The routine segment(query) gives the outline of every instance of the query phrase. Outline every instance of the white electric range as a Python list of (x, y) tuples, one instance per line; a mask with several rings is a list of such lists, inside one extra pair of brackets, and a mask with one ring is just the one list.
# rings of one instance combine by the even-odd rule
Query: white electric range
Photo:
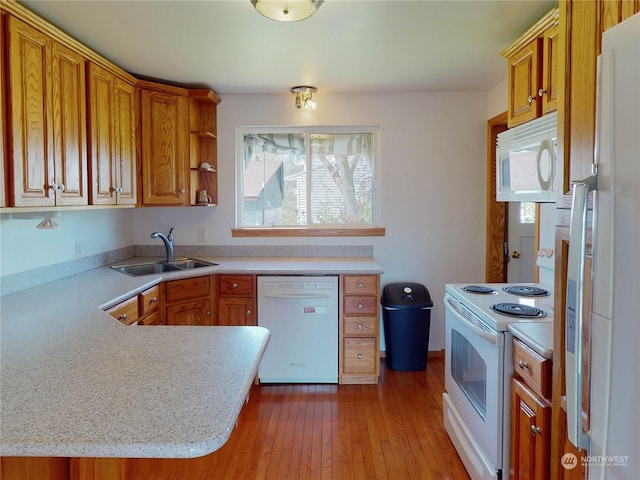
[(553, 322), (553, 291), (539, 284), (527, 283), (519, 284), (483, 283), (479, 284), (447, 284), (445, 288), (445, 385), (446, 391), (443, 395), (444, 417), (445, 427), (469, 474), (474, 480), (499, 479), (508, 474), (509, 459), (510, 401), (510, 379), (512, 375), (512, 336), (508, 329), (510, 322)]

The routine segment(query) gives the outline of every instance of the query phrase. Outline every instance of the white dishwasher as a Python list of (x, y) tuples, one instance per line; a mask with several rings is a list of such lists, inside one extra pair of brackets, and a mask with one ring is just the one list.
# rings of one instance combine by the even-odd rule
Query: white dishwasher
[(261, 383), (338, 383), (338, 276), (258, 276), (258, 325), (267, 328), (271, 333), (269, 343), (260, 364), (258, 375)]

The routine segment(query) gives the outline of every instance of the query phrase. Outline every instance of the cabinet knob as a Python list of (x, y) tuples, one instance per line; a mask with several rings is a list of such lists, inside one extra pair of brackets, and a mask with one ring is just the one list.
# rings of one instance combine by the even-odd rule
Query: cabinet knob
[(538, 96), (543, 97), (547, 92), (541, 88), (540, 88), (538, 92)]
[(119, 320), (122, 321), (126, 320), (127, 319), (127, 315), (126, 313), (119, 315)]
[(248, 316), (252, 314), (252, 312), (249, 308), (247, 311), (246, 309), (246, 315)]
[(363, 359), (363, 355), (362, 354), (358, 354), (357, 357), (360, 361), (361, 360)]
[(542, 433), (542, 429), (541, 428), (536, 426), (537, 425), (532, 425), (531, 428), (531, 434), (534, 436), (538, 434)]
[(362, 303), (358, 303), (357, 306), (357, 308), (361, 310), (362, 308), (363, 310), (364, 306)]
[(155, 295), (154, 297), (151, 298), (150, 303), (157, 303), (158, 299)]
[(533, 102), (536, 98), (535, 96), (529, 95), (528, 98), (528, 102), (529, 104)]
[(358, 324), (357, 327), (358, 330), (363, 330), (364, 326), (363, 328), (363, 324)]
[(357, 288), (361, 289), (364, 288), (364, 284), (360, 282), (357, 284)]
[(524, 360), (519, 360), (518, 363), (519, 368), (524, 369), (529, 367), (527, 362), (523, 361)]
[(231, 286), (232, 289), (236, 289), (238, 288), (238, 284), (237, 283), (233, 283)]
[(185, 193), (185, 189), (183, 188), (179, 190), (180, 195), (181, 194), (184, 194)]
[(206, 312), (206, 316), (211, 316), (212, 313), (211, 310), (209, 310)]

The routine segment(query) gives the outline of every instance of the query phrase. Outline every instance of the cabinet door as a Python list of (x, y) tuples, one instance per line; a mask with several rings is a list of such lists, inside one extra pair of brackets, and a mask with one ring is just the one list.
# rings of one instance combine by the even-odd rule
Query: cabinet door
[(252, 298), (244, 297), (233, 298), (233, 297), (225, 298), (220, 297), (218, 301), (218, 324), (224, 326), (255, 326), (256, 324), (254, 312), (254, 303)]
[(540, 400), (518, 380), (514, 378), (512, 382), (511, 409), (511, 453), (510, 480), (545, 480), (549, 478), (550, 419), (550, 408)]
[(200, 300), (186, 302), (174, 305), (168, 306), (166, 310), (166, 325), (201, 326), (205, 326), (212, 325), (212, 318), (211, 301), (208, 299), (202, 299)]
[(510, 128), (538, 117), (540, 113), (540, 103), (537, 99), (539, 86), (539, 65), (541, 50), (541, 39), (535, 39), (508, 59), (508, 83), (509, 87), (508, 122)]
[[(2, 158), (2, 162), (0, 162), (0, 207), (5, 207), (7, 203), (6, 202), (5, 173), (8, 167), (7, 165), (8, 159), (8, 152), (6, 149), (6, 120), (7, 116), (5, 94), (5, 78), (5, 49), (0, 47), (0, 155)], [(0, 14), (0, 25), (5, 25), (5, 15)]]
[(56, 192), (56, 205), (88, 205), (88, 199), (86, 121), (85, 59), (53, 40), (52, 45), (52, 100), (53, 150)]
[(51, 56), (50, 41), (47, 36), (9, 15), (7, 23), (8, 31), (8, 103), (10, 135), (8, 139), (13, 156), (9, 163), (11, 206), (53, 206), (55, 202), (54, 190), (49, 188), (55, 181), (52, 148), (52, 123), (47, 120), (51, 118)]
[(143, 192), (143, 203), (150, 205), (186, 205), (188, 201), (187, 188), (188, 153), (187, 134), (187, 112), (188, 103), (186, 97), (141, 89), (140, 93), (141, 113), (141, 129)]
[(559, 58), (559, 29), (557, 25), (546, 30), (543, 36), (542, 77), (542, 84), (539, 91), (539, 98), (540, 96), (542, 115), (557, 110), (559, 86), (558, 66)]
[(137, 201), (136, 154), (135, 113), (135, 90), (133, 85), (116, 77), (115, 82), (115, 107), (114, 138), (114, 175), (116, 182), (116, 197), (118, 205), (135, 205)]
[(94, 64), (89, 64), (88, 68), (89, 96), (89, 121), (90, 139), (89, 152), (91, 160), (91, 201), (93, 205), (104, 204), (116, 204), (116, 197), (113, 190), (115, 182), (113, 176), (112, 160), (114, 156), (113, 128), (114, 118), (114, 76), (109, 72)]

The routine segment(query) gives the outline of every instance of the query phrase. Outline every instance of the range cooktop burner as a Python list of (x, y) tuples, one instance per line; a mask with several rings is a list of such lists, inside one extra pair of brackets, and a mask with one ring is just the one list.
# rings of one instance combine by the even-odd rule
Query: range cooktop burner
[(493, 294), (497, 293), (494, 289), (486, 286), (473, 285), (470, 285), (462, 287), (462, 291), (463, 290), (470, 293), (483, 294)]
[(546, 312), (536, 307), (513, 303), (500, 303), (492, 305), (490, 307), (494, 312), (509, 316), (523, 318), (542, 318), (547, 316)]
[(514, 285), (512, 286), (503, 287), (503, 291), (511, 294), (520, 296), (529, 297), (548, 296), (549, 292), (545, 289), (537, 287), (524, 285)]

